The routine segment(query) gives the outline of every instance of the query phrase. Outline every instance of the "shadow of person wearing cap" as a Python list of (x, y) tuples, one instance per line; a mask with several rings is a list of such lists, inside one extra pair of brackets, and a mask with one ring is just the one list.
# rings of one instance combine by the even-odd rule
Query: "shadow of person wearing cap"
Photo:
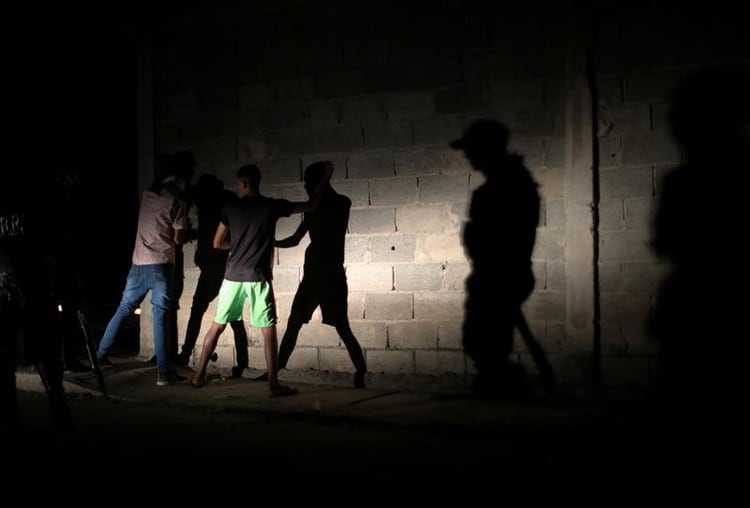
[(477, 374), (471, 387), (474, 395), (505, 400), (522, 400), (528, 398), (532, 392), (524, 369), (510, 358), (513, 348), (514, 328), (518, 328), (539, 368), (544, 389), (549, 392), (555, 385), (554, 376), (541, 348), (531, 333), (521, 311), (521, 305), (529, 296), (536, 284), (531, 265), (531, 255), (534, 247), (539, 216), (540, 199), (537, 186), (520, 155), (507, 152), (509, 133), (505, 126), (495, 120), (478, 120), (469, 126), (462, 138), (451, 143), (453, 148), (462, 150), (473, 167), (484, 176), (485, 182), (473, 192), (467, 221), (463, 229), (464, 248), (471, 262), (472, 270), (466, 280), (465, 318), (463, 325), (463, 344), (465, 352), (473, 361)]

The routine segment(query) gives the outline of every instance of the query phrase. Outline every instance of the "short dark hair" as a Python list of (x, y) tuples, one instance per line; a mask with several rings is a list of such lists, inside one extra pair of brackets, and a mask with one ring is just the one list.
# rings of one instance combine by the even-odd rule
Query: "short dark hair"
[(258, 189), (261, 178), (260, 170), (258, 166), (254, 164), (249, 164), (243, 166), (238, 169), (236, 175), (238, 179), (242, 179), (247, 181), (253, 189)]

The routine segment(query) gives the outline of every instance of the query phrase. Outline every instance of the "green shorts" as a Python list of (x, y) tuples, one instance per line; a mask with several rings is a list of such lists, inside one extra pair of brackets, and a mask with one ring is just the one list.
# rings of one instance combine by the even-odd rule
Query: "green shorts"
[(231, 281), (224, 279), (219, 290), (216, 313), (214, 321), (219, 324), (225, 325), (230, 322), (243, 319), (243, 311), (245, 299), (249, 299), (250, 319), (250, 324), (255, 327), (269, 327), (277, 324), (277, 317), (272, 284), (268, 282), (243, 282)]

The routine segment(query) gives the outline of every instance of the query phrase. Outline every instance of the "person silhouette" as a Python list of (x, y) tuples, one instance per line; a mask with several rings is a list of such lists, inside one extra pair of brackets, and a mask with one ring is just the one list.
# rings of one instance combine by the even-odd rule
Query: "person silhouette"
[(462, 231), (465, 250), (471, 263), (471, 272), (466, 280), (465, 317), (462, 330), (464, 351), (473, 362), (477, 372), (470, 389), (475, 395), (511, 399), (528, 397), (530, 389), (524, 368), (509, 359), (513, 349), (513, 331), (522, 318), (521, 305), (529, 296), (536, 284), (531, 265), (531, 255), (534, 247), (539, 216), (540, 199), (537, 187), (520, 155), (507, 152), (509, 133), (504, 125), (494, 120), (482, 119), (471, 124), (461, 138), (450, 143), (453, 148), (462, 150), (472, 166), (486, 179), (472, 194), (468, 217)]
[[(32, 181), (23, 171), (8, 171), (0, 185), (0, 428), (16, 429), (21, 426), (16, 383), (16, 374), (19, 358), (33, 362), (39, 375), (46, 393), (53, 424), (56, 430), (67, 431), (72, 429), (73, 423), (63, 383), (63, 365), (60, 335), (56, 329), (56, 305), (53, 288), (54, 274), (54, 253), (49, 246), (55, 222), (46, 212), (48, 204), (39, 194), (39, 180)], [(19, 356), (19, 337), (23, 339), (23, 354)]]
[(742, 456), (748, 449), (747, 429), (750, 422), (746, 408), (750, 395), (747, 367), (750, 362), (750, 334), (746, 323), (747, 301), (742, 292), (750, 283), (746, 265), (750, 257), (750, 249), (742, 237), (746, 228), (747, 176), (750, 170), (750, 77), (746, 67), (741, 69), (713, 66), (699, 69), (678, 83), (673, 92), (670, 111), (671, 131), (682, 152), (683, 161), (664, 175), (658, 199), (653, 228), (653, 248), (665, 271), (654, 302), (649, 328), (657, 347), (654, 391), (659, 415), (666, 415), (671, 425), (665, 439), (665, 457), (671, 461), (663, 468), (672, 472), (664, 491), (678, 490), (687, 484), (698, 486), (711, 496), (741, 484), (741, 471), (729, 455)]
[[(225, 189), (223, 181), (210, 174), (202, 174), (198, 179), (193, 189), (193, 203), (197, 212), (197, 244), (193, 261), (200, 271), (192, 302), (189, 318), (181, 351), (177, 358), (177, 365), (187, 366), (197, 341), (203, 317), (210, 304), (219, 293), (225, 269), (228, 251), (213, 248), (213, 240), (224, 206), (236, 198), (235, 194)], [(232, 369), (232, 378), (239, 378), (248, 366), (248, 337), (243, 320), (229, 322), (234, 334), (237, 364)]]
[(170, 361), (175, 362), (178, 356), (179, 338), (178, 321), (179, 305), (184, 289), (184, 244), (195, 240), (196, 232), (192, 223), (193, 192), (192, 181), (195, 171), (196, 161), (192, 152), (187, 150), (178, 150), (168, 157), (165, 168), (173, 179), (178, 198), (182, 203), (185, 210), (186, 222), (185, 238), (183, 243), (175, 246), (175, 255), (174, 268), (175, 272), (174, 283), (174, 296), (176, 305), (170, 313), (167, 340)]
[[(309, 234), (310, 242), (305, 252), (303, 277), (296, 292), (285, 332), (280, 345), (278, 360), (279, 369), (285, 368), (297, 342), (298, 335), (303, 325), (309, 322), (315, 309), (320, 306), (323, 323), (334, 327), (346, 348), (355, 370), (353, 387), (364, 388), (367, 369), (365, 358), (360, 345), (351, 328), (348, 318), (348, 287), (344, 264), (344, 249), (351, 205), (351, 201), (348, 197), (338, 193), (329, 182), (323, 187), (320, 204), (316, 210), (304, 214), (303, 219), (294, 233), (288, 237), (274, 242), (277, 248), (290, 248), (298, 245), (305, 234)], [(325, 177), (325, 161), (311, 163), (305, 170), (304, 179), (305, 190), (310, 196)], [(255, 379), (265, 380), (265, 374)]]
[(58, 329), (61, 336), (64, 367), (65, 371), (77, 372), (90, 371), (91, 367), (82, 363), (80, 359), (85, 341), (80, 333), (77, 312), (81, 309), (86, 297), (86, 267), (84, 235), (90, 212), (88, 200), (86, 179), (82, 171), (72, 163), (62, 162), (56, 168), (49, 201), (57, 212), (57, 225), (52, 232), (50, 240), (51, 247), (54, 252), (53, 291), (58, 307)]
[[(663, 180), (654, 224), (653, 249), (669, 269), (659, 289), (650, 326), (658, 345), (657, 390), (668, 402), (693, 405), (697, 398), (709, 403), (725, 400), (747, 400), (750, 387), (745, 371), (749, 360), (750, 336), (742, 320), (747, 306), (731, 295), (749, 283), (747, 271), (742, 268), (750, 258), (750, 248), (736, 236), (745, 229), (745, 182), (750, 171), (750, 144), (748, 140), (750, 115), (750, 78), (746, 69), (708, 67), (696, 71), (678, 84), (673, 91), (670, 116), (672, 134), (682, 150), (684, 161), (666, 174)], [(723, 358), (710, 357), (709, 352), (720, 354)]]

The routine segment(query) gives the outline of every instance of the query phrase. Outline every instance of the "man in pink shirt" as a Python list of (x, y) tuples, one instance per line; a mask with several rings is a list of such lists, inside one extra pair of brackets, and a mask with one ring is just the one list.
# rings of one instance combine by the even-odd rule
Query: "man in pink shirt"
[(151, 187), (143, 192), (140, 205), (138, 225), (130, 270), (127, 277), (121, 300), (101, 339), (97, 353), (100, 363), (107, 364), (106, 356), (115, 341), (118, 332), (124, 321), (130, 317), (150, 290), (151, 296), (154, 344), (157, 368), (157, 386), (163, 386), (186, 380), (170, 365), (167, 341), (168, 314), (176, 307), (175, 294), (175, 258), (176, 246), (182, 243), (186, 224), (185, 209), (178, 198), (180, 181), (175, 175), (158, 178)]

